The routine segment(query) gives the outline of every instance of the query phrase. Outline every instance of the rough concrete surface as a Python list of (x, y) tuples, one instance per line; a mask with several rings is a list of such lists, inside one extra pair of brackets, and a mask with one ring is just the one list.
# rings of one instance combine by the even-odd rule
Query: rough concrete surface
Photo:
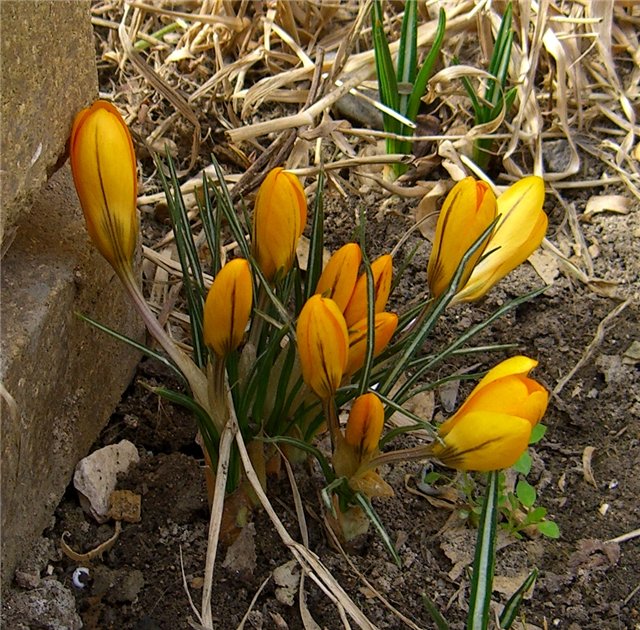
[(0, 380), (16, 405), (2, 401), (1, 428), (1, 470), (2, 582), (6, 583), (11, 577), (16, 564), (49, 522), (54, 509), (71, 479), (76, 463), (87, 451), (111, 413), (123, 390), (130, 381), (139, 356), (126, 345), (95, 329), (78, 318), (75, 313), (83, 313), (129, 336), (141, 338), (143, 326), (112, 270), (89, 243), (69, 170), (66, 165), (49, 182), (36, 199), (27, 220), (22, 220), (15, 240), (2, 262), (1, 347), (2, 362)]
[(3, 203), (0, 218), (0, 243), (4, 240), (4, 233), (11, 234), (20, 214), (27, 208), (32, 194), (41, 188), (61, 160), (75, 113), (97, 97), (97, 79), (89, 0), (0, 0), (0, 53), (2, 94), (0, 98), (0, 114), (2, 119), (0, 162), (0, 197)]

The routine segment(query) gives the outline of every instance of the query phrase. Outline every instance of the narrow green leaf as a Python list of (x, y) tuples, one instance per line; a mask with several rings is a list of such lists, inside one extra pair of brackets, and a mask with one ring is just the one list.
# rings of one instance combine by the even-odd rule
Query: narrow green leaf
[(191, 397), (171, 389), (163, 387), (147, 387), (150, 391), (168, 400), (185, 408), (194, 414), (208, 453), (214, 467), (217, 465), (219, 441), (219, 435), (213, 422), (207, 411), (201, 406)]
[(489, 473), (478, 529), (472, 575), (468, 617), (467, 622), (467, 630), (486, 630), (488, 623), (495, 563), (496, 538), (498, 507), (498, 472), (494, 471)]
[(75, 312), (76, 316), (87, 323), (134, 348), (145, 355), (158, 361), (170, 369), (180, 378), (181, 382), (188, 384), (184, 376), (173, 362), (168, 359), (163, 355), (147, 347), (133, 339), (114, 330), (81, 313)]
[(368, 256), (366, 252), (365, 231), (366, 211), (362, 210), (361, 215), (362, 219), (359, 227), (360, 233), (360, 246), (362, 254), (362, 260), (366, 276), (366, 285), (367, 291), (366, 295), (367, 305), (367, 337), (365, 361), (360, 374), (358, 395), (364, 394), (367, 390), (369, 386), (371, 372), (373, 365), (375, 338), (375, 290), (373, 274)]
[(525, 595), (532, 587), (537, 577), (538, 573), (538, 569), (533, 569), (517, 590), (513, 594), (507, 602), (499, 618), (500, 628), (506, 630), (510, 628), (515, 621)]
[[(398, 112), (398, 88), (395, 73), (387, 39), (383, 26), (383, 14), (380, 0), (374, 0), (371, 12), (375, 62), (379, 86), (379, 92), (381, 103)], [(400, 133), (401, 123), (391, 116), (383, 112), (383, 120), (385, 131), (392, 133)], [(388, 143), (388, 148), (395, 148), (394, 143)]]
[(307, 300), (314, 294), (319, 279), (322, 273), (323, 259), (324, 235), (324, 205), (323, 200), (325, 175), (323, 170), (321, 169), (318, 175), (314, 204), (312, 225), (309, 249), (309, 257), (307, 265), (307, 270), (305, 292), (305, 299)]
[(167, 164), (169, 171), (169, 179), (165, 176), (163, 165), (159, 157), (155, 155), (156, 165), (162, 182), (173, 226), (178, 255), (183, 276), (182, 281), (185, 293), (190, 321), (194, 360), (199, 367), (205, 367), (207, 359), (208, 352), (203, 339), (203, 315), (204, 301), (206, 294), (202, 272), (198, 254), (176, 172), (175, 165), (171, 157), (167, 152)]
[(434, 65), (437, 58), (440, 53), (446, 29), (446, 12), (441, 8), (439, 14), (439, 18), (436, 32), (433, 43), (429, 52), (419, 71), (414, 83), (405, 114), (411, 121), (415, 121), (417, 116), (421, 100), (425, 92), (426, 86), (432, 75)]
[(335, 481), (335, 475), (327, 459), (322, 453), (321, 451), (306, 441), (289, 436), (279, 436), (275, 437), (268, 437), (256, 438), (266, 443), (287, 444), (295, 447), (306, 452), (315, 457), (319, 464), (327, 481), (331, 483)]
[[(417, 0), (406, 0), (404, 10), (399, 47), (397, 67), (397, 80), (398, 84), (413, 85), (416, 75), (417, 53)], [(402, 92), (399, 96), (398, 109), (399, 113), (406, 115), (408, 109), (408, 105), (410, 94)]]
[(442, 615), (433, 601), (424, 593), (422, 593), (422, 598), (423, 604), (434, 622), (438, 630), (450, 630), (450, 626)]
[(357, 503), (362, 509), (365, 514), (369, 519), (378, 533), (384, 545), (396, 563), (398, 567), (402, 566), (401, 560), (385, 528), (377, 514), (373, 508), (368, 498), (358, 491), (355, 495), (355, 499)]

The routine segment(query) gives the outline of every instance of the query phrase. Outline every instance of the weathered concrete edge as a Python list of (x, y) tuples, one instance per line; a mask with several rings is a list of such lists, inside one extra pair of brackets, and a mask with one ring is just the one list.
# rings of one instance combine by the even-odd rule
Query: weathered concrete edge
[(1, 357), (0, 380), (17, 405), (18, 415), (12, 415), (10, 408), (3, 400), (0, 425), (2, 457), (1, 468), (2, 584), (10, 580), (17, 562), (49, 523), (53, 512), (71, 478), (76, 462), (85, 455), (111, 414), (122, 393), (132, 378), (139, 355), (128, 346), (95, 329), (78, 318), (74, 313), (81, 312), (133, 338), (142, 339), (143, 326), (112, 270), (89, 243), (71, 180), (69, 167), (65, 166), (48, 183), (34, 202), (31, 213), (20, 223), (16, 239), (2, 262)]

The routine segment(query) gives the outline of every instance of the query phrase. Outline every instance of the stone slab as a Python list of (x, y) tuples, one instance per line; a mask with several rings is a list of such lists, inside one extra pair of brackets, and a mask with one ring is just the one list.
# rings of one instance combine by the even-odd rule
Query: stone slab
[(38, 195), (28, 216), (22, 218), (13, 243), (2, 262), (0, 315), (1, 319), (0, 380), (11, 399), (1, 401), (1, 497), (2, 583), (10, 579), (17, 562), (49, 523), (52, 513), (70, 481), (77, 461), (87, 453), (132, 377), (139, 355), (128, 346), (95, 329), (74, 314), (83, 313), (134, 338), (142, 339), (143, 325), (112, 270), (89, 243), (68, 165), (58, 171)]
[(0, 197), (3, 201), (0, 216), (0, 243), (6, 231), (9, 240), (20, 215), (29, 205), (31, 195), (39, 190), (64, 159), (65, 146), (75, 113), (97, 98), (97, 76), (89, 0), (0, 0), (0, 53), (2, 93), (0, 100), (1, 131), (0, 170)]

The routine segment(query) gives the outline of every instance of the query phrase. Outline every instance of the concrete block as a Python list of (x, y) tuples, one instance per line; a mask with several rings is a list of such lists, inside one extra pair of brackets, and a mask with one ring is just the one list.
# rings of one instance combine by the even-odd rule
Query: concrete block
[(64, 158), (65, 146), (75, 113), (97, 98), (97, 76), (89, 0), (1, 0), (0, 5), (0, 47), (2, 94), (0, 100), (0, 115), (2, 120), (0, 162), (0, 195), (2, 199), (2, 212), (0, 216), (0, 242), (4, 241), (4, 233), (11, 234), (21, 212), (28, 208), (31, 195), (40, 189)]
[(112, 270), (89, 243), (68, 165), (57, 172), (35, 199), (30, 214), (22, 218), (13, 243), (2, 262), (0, 318), (1, 322), (1, 355), (0, 380), (9, 397), (2, 401), (1, 428), (1, 491), (2, 583), (10, 579), (17, 562), (49, 523), (51, 515), (71, 479), (76, 462), (87, 453), (132, 377), (139, 355), (128, 346), (95, 329), (74, 314), (81, 312), (131, 337), (142, 339), (143, 325)]

